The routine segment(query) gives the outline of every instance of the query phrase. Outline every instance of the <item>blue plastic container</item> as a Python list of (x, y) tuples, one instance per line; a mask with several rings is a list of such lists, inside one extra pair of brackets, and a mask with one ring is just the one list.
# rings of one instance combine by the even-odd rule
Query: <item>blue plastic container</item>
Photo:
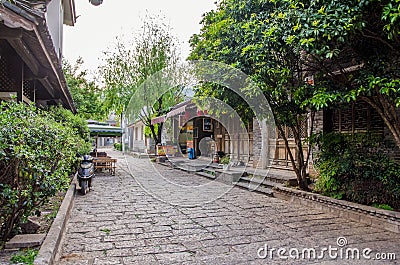
[(194, 149), (195, 148), (188, 148), (187, 150), (188, 154), (188, 158), (190, 159), (194, 159), (195, 158)]

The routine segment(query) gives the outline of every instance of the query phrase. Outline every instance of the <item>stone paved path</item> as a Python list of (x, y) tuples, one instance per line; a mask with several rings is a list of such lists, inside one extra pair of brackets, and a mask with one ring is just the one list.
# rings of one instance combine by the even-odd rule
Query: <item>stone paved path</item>
[[(400, 261), (400, 235), (369, 227), (365, 225), (335, 217), (317, 210), (291, 205), (286, 202), (260, 194), (237, 188), (232, 189), (227, 185), (184, 172), (152, 164), (148, 160), (128, 157), (126, 162), (120, 153), (111, 152), (111, 156), (118, 158), (117, 176), (97, 175), (94, 182), (94, 190), (84, 196), (76, 195), (75, 204), (58, 264), (64, 265), (71, 264), (387, 264), (400, 264), (397, 260), (383, 262), (371, 259), (352, 260), (344, 259), (332, 259), (325, 250), (323, 259), (301, 259), (304, 248), (313, 248), (319, 256), (322, 249), (332, 247), (332, 256), (350, 248), (362, 251), (366, 248), (371, 248), (370, 257), (375, 257), (376, 253), (394, 253)], [(300, 253), (299, 259), (281, 259), (276, 252), (272, 252), (272, 257), (263, 258), (268, 250), (282, 248), (288, 251), (282, 256), (296, 255), (296, 247)], [(338, 248), (337, 241), (338, 237), (345, 237), (347, 245)]]

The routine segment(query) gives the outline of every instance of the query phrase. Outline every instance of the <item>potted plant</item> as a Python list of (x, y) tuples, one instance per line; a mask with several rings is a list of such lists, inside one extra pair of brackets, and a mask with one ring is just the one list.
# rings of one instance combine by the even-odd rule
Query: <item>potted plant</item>
[(223, 157), (220, 160), (220, 164), (224, 165), (223, 166), (224, 171), (225, 170), (229, 170), (230, 164), (230, 157), (227, 155)]

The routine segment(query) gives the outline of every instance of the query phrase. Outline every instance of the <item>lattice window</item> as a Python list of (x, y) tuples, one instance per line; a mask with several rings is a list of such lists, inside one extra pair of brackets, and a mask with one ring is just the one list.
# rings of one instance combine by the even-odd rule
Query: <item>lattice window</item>
[(279, 139), (283, 139), (283, 136), (280, 130), (276, 129), (277, 131), (278, 137)]
[(35, 86), (34, 81), (30, 80), (24, 80), (23, 85), (23, 95), (29, 99), (29, 100), (34, 101), (35, 97)]
[(340, 116), (341, 114), (341, 131), (344, 132), (352, 132), (352, 124), (353, 120), (352, 111), (352, 105), (350, 105), (345, 108), (341, 109)]
[[(303, 139), (308, 137), (308, 121), (309, 120), (305, 119), (301, 122), (300, 135), (300, 137), (303, 138)], [(287, 140), (288, 139), (294, 139), (294, 134), (291, 128), (286, 126), (284, 128)], [(278, 139), (283, 139), (283, 135), (281, 133), (277, 128), (276, 130), (278, 135)]]
[(385, 125), (383, 120), (376, 110), (371, 108), (370, 110), (369, 119), (369, 129), (371, 132), (375, 132), (383, 135)]
[(333, 109), (333, 130), (337, 132), (349, 133), (366, 132), (374, 132), (379, 134), (383, 133), (384, 124), (382, 119), (378, 113), (371, 107), (366, 103), (362, 101), (343, 106), (339, 109)]
[(308, 121), (309, 120), (305, 119), (303, 121), (302, 119), (302, 124), (300, 130), (300, 137), (303, 139), (308, 137)]
[(366, 132), (368, 129), (368, 118), (370, 110), (369, 106), (364, 102), (356, 102), (354, 105), (354, 131), (357, 132)]
[(340, 110), (338, 109), (334, 109), (332, 112), (332, 123), (333, 131), (338, 132), (340, 131), (340, 117), (339, 119), (340, 114)]
[(10, 74), (9, 67), (7, 67), (7, 63), (4, 57), (2, 55), (0, 58), (0, 90), (3, 91), (13, 91), (13, 89), (15, 86), (15, 80), (14, 80), (10, 78)]
[(294, 138), (294, 134), (291, 128), (287, 127), (287, 138), (290, 139)]

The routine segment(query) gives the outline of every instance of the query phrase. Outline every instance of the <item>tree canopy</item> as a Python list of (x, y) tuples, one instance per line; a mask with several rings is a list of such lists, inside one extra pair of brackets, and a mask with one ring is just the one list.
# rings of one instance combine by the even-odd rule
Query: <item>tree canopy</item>
[[(289, 156), (301, 187), (306, 189), (306, 167), (309, 154), (303, 152), (303, 143), (301, 139), (301, 129), (310, 109), (306, 101), (313, 87), (303, 81), (304, 71), (302, 71), (303, 63), (303, 57), (300, 50), (283, 41), (271, 37), (272, 34), (279, 34), (269, 28), (270, 24), (266, 23), (267, 19), (272, 17), (276, 9), (276, 4), (271, 2), (251, 1), (223, 1), (218, 7), (217, 11), (212, 11), (206, 14), (202, 22), (203, 28), (200, 34), (192, 37), (191, 42), (193, 48), (190, 59), (198, 59), (217, 60), (238, 68), (251, 77), (262, 90), (270, 105), (275, 118), (275, 123), (280, 133), (284, 138), (287, 149), (289, 144), (284, 132), (287, 125), (293, 132), (296, 140), (296, 150), (295, 154), (289, 151)], [(207, 89), (207, 87), (201, 87), (202, 93), (209, 93), (220, 98), (224, 98), (230, 105), (235, 107), (240, 106), (247, 107), (243, 104), (238, 104), (237, 96), (226, 91), (222, 88), (216, 89)], [(255, 91), (247, 91), (248, 94)], [(311, 113), (312, 118), (315, 114)]]
[(73, 65), (66, 60), (63, 60), (63, 69), (67, 82), (70, 91), (76, 108), (79, 116), (85, 119), (103, 120), (107, 114), (103, 105), (102, 90), (92, 81), (88, 81), (87, 76), (87, 72), (79, 68), (83, 65), (83, 61), (80, 57)]
[[(191, 41), (192, 51), (189, 59), (203, 59), (220, 61), (238, 68), (250, 76), (261, 87), (271, 106), (278, 129), (287, 126), (298, 135), (299, 125), (306, 115), (339, 102), (347, 102), (359, 99), (367, 102), (379, 112), (400, 147), (398, 109), (400, 92), (398, 76), (399, 26), (398, 16), (399, 2), (394, 0), (378, 1), (343, 1), (313, 0), (309, 1), (289, 0), (226, 0), (218, 3), (217, 9), (209, 12), (204, 15), (200, 34), (192, 36)], [(202, 93), (211, 93), (226, 97), (223, 90), (212, 90), (202, 87)], [(298, 173), (303, 170), (303, 165), (293, 165), (300, 181), (306, 176)], [(296, 141), (298, 151), (302, 150), (300, 137)], [(312, 75), (314, 79), (313, 84), (303, 81)], [(306, 155), (297, 159), (309, 157)]]
[[(163, 17), (147, 15), (143, 21), (141, 31), (133, 35), (131, 45), (118, 40), (115, 49), (105, 53), (104, 63), (99, 69), (105, 85), (105, 103), (107, 108), (114, 111), (118, 114), (125, 113), (133, 95), (137, 104), (141, 104), (136, 111), (137, 120), (129, 122), (135, 122), (140, 119), (150, 129), (151, 135), (157, 144), (161, 141), (161, 126), (156, 126), (151, 123), (152, 118), (166, 113), (176, 104), (182, 100), (180, 96), (181, 87), (169, 91), (161, 94), (155, 93), (160, 90), (154, 76), (158, 73), (162, 72), (167, 74), (175, 72), (178, 66), (179, 57), (176, 38), (172, 35), (170, 27), (164, 23)], [(150, 77), (153, 77), (152, 81), (145, 83)], [(148, 101), (156, 96), (155, 100)], [(165, 76), (158, 76), (162, 78)]]

